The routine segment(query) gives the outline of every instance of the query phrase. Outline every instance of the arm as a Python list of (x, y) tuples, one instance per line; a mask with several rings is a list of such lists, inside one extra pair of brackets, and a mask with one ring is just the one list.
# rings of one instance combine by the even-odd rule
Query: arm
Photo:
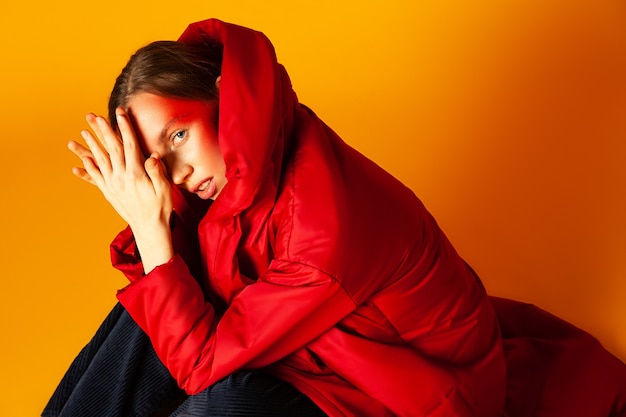
[(195, 394), (238, 369), (262, 367), (281, 359), (326, 331), (356, 307), (354, 303), (341, 286), (330, 276), (310, 266), (278, 260), (273, 261), (267, 272), (254, 284), (248, 286), (240, 293), (219, 320), (211, 304), (205, 301), (202, 291), (179, 256), (175, 256), (171, 261), (156, 268), (144, 277), (119, 292), (118, 298), (141, 328), (150, 336), (156, 352), (182, 388), (190, 394)]

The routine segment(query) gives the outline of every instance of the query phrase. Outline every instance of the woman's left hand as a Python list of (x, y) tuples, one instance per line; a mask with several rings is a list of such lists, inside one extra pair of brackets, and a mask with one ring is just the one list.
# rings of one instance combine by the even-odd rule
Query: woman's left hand
[(167, 262), (172, 256), (169, 222), (173, 207), (171, 188), (166, 169), (158, 154), (153, 154), (144, 161), (137, 138), (126, 112), (120, 107), (117, 111), (117, 118), (120, 134), (118, 135), (103, 117), (92, 114), (87, 114), (87, 121), (93, 132), (86, 130), (81, 132), (88, 148), (72, 140), (67, 147), (82, 160), (83, 168), (75, 167), (72, 172), (78, 177), (98, 187), (106, 199), (116, 211), (130, 226), (134, 234), (146, 270), (151, 267), (146, 264), (147, 259), (155, 258), (152, 267)]

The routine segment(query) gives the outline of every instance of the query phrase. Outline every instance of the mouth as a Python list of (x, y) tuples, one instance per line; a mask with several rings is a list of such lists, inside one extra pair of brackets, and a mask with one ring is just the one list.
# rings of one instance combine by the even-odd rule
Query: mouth
[(205, 191), (208, 187), (212, 179), (209, 179), (205, 181), (197, 186), (194, 192), (198, 192)]
[(210, 178), (206, 179), (196, 185), (191, 191), (193, 193), (197, 195), (201, 198), (206, 200), (207, 199), (211, 199), (215, 194), (217, 190), (214, 178)]

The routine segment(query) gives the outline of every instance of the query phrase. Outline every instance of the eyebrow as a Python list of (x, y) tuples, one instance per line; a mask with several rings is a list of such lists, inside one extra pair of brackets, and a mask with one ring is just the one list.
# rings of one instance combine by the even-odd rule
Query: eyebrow
[(163, 143), (167, 136), (168, 132), (171, 128), (172, 124), (173, 125), (182, 119), (187, 118), (191, 113), (192, 112), (187, 112), (187, 113), (177, 116), (172, 119), (166, 123), (164, 127), (162, 129), (158, 139), (157, 140), (157, 144), (160, 145)]

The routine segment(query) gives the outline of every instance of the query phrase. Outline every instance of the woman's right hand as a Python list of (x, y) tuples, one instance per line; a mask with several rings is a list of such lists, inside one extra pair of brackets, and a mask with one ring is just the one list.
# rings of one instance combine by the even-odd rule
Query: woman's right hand
[(173, 207), (171, 188), (166, 169), (159, 156), (155, 154), (144, 160), (138, 141), (127, 114), (123, 109), (119, 108), (116, 113), (120, 134), (116, 133), (111, 126), (103, 117), (92, 114), (87, 114), (87, 121), (93, 132), (86, 130), (81, 132), (87, 147), (75, 141), (69, 141), (68, 149), (81, 159), (83, 167), (74, 167), (73, 172), (77, 177), (98, 187), (106, 199), (123, 219), (130, 225), (136, 240), (146, 271), (169, 260), (173, 254), (169, 226), (169, 222)]

